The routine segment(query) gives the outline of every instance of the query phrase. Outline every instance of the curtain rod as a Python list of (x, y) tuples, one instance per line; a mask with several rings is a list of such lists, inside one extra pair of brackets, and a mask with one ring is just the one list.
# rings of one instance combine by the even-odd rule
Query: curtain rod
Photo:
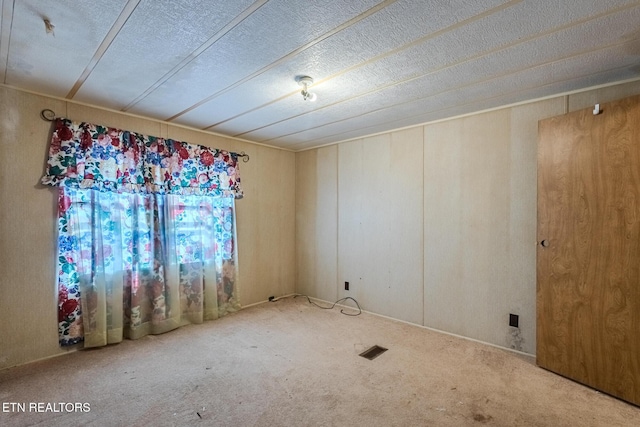
[[(40, 114), (41, 118), (46, 121), (51, 122), (55, 121), (58, 118), (53, 110), (49, 109), (43, 109)], [(250, 156), (243, 151), (239, 153), (234, 153), (238, 157), (242, 157), (244, 163), (248, 162), (250, 160)]]

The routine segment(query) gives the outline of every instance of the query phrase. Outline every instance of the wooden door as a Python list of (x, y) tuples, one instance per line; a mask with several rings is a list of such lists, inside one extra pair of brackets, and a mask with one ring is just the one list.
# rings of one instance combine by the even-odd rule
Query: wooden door
[(640, 406), (640, 95), (630, 98), (602, 105), (600, 115), (593, 115), (592, 108), (540, 121), (538, 153), (537, 294), (537, 362), (539, 366)]

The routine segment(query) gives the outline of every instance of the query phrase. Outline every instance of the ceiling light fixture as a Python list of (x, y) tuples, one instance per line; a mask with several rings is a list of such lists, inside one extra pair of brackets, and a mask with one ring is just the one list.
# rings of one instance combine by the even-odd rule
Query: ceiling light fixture
[(308, 88), (313, 85), (314, 79), (308, 76), (301, 76), (296, 78), (296, 80), (300, 86), (304, 87), (301, 92), (304, 100), (312, 102), (316, 101), (317, 95), (314, 93), (308, 91)]

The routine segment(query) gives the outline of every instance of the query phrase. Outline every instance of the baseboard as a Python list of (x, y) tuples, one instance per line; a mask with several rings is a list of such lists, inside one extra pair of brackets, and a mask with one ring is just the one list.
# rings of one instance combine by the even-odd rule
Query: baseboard
[[(435, 332), (493, 347), (508, 351), (518, 355), (533, 359), (535, 363), (535, 355), (502, 346), (452, 333), (410, 322), (366, 310), (362, 310), (362, 312), (375, 316), (417, 327), (429, 330)], [(257, 302), (241, 307), (242, 310), (267, 303), (276, 301), (280, 299), (298, 296), (301, 297), (307, 297), (315, 302), (331, 305), (335, 303), (321, 299), (297, 293), (292, 293), (287, 295), (279, 296), (271, 301), (267, 300)], [(0, 371), (17, 367), (54, 358), (62, 356), (80, 350), (77, 348), (69, 348), (67, 351), (26, 362), (1, 368)], [(340, 304), (335, 304), (335, 306), (352, 310), (357, 310), (357, 308), (350, 305)]]
[[(532, 362), (535, 362), (535, 355), (499, 345), (468, 337), (449, 332), (426, 326), (395, 318), (377, 313), (362, 309), (362, 312), (386, 319), (429, 330), (434, 332), (443, 334), (481, 344), (508, 351), (518, 355), (529, 359), (533, 359)], [(311, 297), (307, 297), (313, 300), (331, 305), (334, 302), (327, 301), (319, 298)], [(357, 309), (351, 306), (342, 304), (336, 304), (336, 306), (351, 309)], [(300, 296), (305, 296), (307, 295), (293, 294)]]
[(13, 365), (0, 368), (0, 371), (16, 368), (34, 363), (40, 362), (59, 357), (64, 356), (76, 352), (80, 350), (79, 344), (77, 344), (72, 347), (69, 347), (63, 352), (51, 355), (36, 359), (20, 363)]
[(274, 302), (280, 299), (286, 298), (294, 296), (302, 296), (302, 295), (294, 293), (290, 293), (292, 294), (283, 295), (283, 296), (276, 297), (272, 300), (265, 300), (246, 305), (242, 305), (240, 309), (245, 309), (259, 305), (270, 302)]

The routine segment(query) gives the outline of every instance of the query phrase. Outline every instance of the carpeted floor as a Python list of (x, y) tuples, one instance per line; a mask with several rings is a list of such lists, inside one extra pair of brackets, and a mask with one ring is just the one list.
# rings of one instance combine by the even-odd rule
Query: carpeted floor
[[(309, 304), (305, 298), (288, 298), (252, 307), (222, 319), (96, 350), (79, 351), (58, 358), (0, 371), (0, 426), (344, 426), (639, 426), (640, 409), (536, 367), (533, 360), (507, 351), (367, 314), (355, 317), (342, 315), (339, 308), (324, 311)], [(375, 344), (389, 349), (372, 361), (357, 355)]]

